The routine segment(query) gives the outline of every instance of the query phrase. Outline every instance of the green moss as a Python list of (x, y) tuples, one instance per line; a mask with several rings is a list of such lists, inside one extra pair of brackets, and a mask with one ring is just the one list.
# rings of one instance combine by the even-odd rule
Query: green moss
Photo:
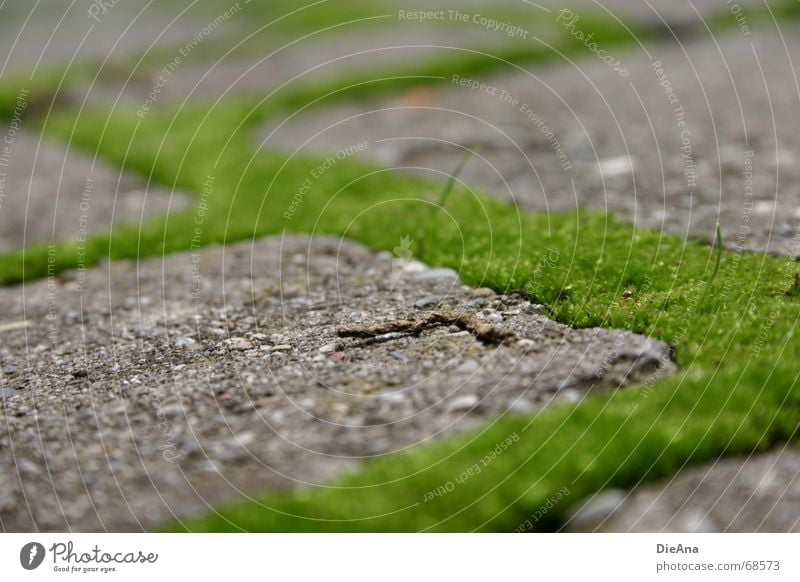
[[(501, 417), (481, 431), (379, 461), (326, 487), (287, 495), (266, 495), (257, 501), (230, 505), (200, 520), (173, 526), (197, 531), (248, 530), (280, 531), (369, 530), (513, 530), (565, 486), (571, 494), (552, 511), (555, 520), (584, 496), (608, 487), (629, 487), (643, 480), (668, 475), (683, 465), (764, 448), (795, 439), (800, 420), (800, 392), (796, 362), (800, 356), (796, 325), (800, 310), (793, 260), (722, 252), (712, 293), (705, 291), (716, 270), (717, 250), (634, 229), (608, 216), (582, 212), (566, 215), (530, 216), (500, 202), (456, 187), (447, 200), (448, 217), (419, 200), (435, 200), (442, 186), (347, 159), (322, 174), (298, 203), (295, 194), (321, 160), (253, 151), (250, 133), (261, 120), (314, 102), (392, 91), (460, 71), (473, 73), (497, 67), (498, 59), (480, 55), (431, 63), (421, 71), (377, 82), (361, 77), (276, 95), (266, 102), (231, 102), (214, 109), (193, 105), (172, 116), (151, 115), (140, 121), (133, 112), (92, 110), (78, 118), (67, 112), (51, 117), (45, 129), (124, 168), (149, 176), (156, 182), (206, 196), (201, 243), (228, 242), (287, 230), (345, 235), (376, 249), (392, 249), (404, 236), (421, 242), (418, 259), (459, 269), (466, 283), (500, 290), (524, 289), (557, 319), (575, 326), (610, 326), (647, 334), (675, 345), (680, 375), (645, 386), (550, 409), (530, 418)], [(190, 248), (197, 210), (91, 239), (85, 254), (90, 259), (148, 256)], [(35, 247), (0, 258), (0, 278), (8, 282), (45, 275), (46, 249)], [(521, 438), (478, 475), (444, 495), (425, 500), (430, 492), (454, 479), (511, 434)], [(55, 265), (61, 270), (77, 265), (77, 248), (59, 245)], [(516, 58), (552, 59), (532, 49)], [(552, 262), (553, 253), (571, 260)]]
[[(722, 253), (713, 292), (703, 296), (718, 257), (716, 249), (634, 229), (608, 216), (586, 213), (542, 216), (521, 214), (507, 204), (456, 187), (447, 201), (448, 217), (415, 200), (436, 200), (442, 187), (414, 177), (376, 169), (347, 158), (322, 174), (291, 214), (295, 193), (321, 160), (264, 152), (253, 156), (249, 128), (261, 114), (233, 106), (210, 112), (187, 109), (172, 118), (153, 116), (140, 121), (134, 114), (94, 111), (77, 121), (66, 115), (55, 118), (48, 130), (73, 137), (78, 145), (170, 186), (201, 193), (211, 174), (214, 186), (202, 233), (204, 243), (224, 242), (287, 230), (345, 235), (377, 249), (392, 249), (406, 235), (418, 241), (435, 232), (420, 248), (420, 260), (459, 269), (466, 283), (499, 289), (524, 288), (559, 320), (575, 326), (613, 326), (651, 335), (675, 344), (682, 373), (642, 391), (628, 391), (546, 411), (531, 419), (502, 418), (482, 432), (375, 463), (327, 488), (227, 507), (218, 514), (189, 524), (190, 529), (323, 530), (512, 529), (563, 486), (573, 493), (555, 511), (559, 515), (583, 496), (610, 485), (624, 487), (669, 473), (685, 463), (749, 451), (793, 439), (800, 419), (800, 391), (796, 383), (800, 344), (794, 334), (800, 303), (786, 292), (794, 283), (795, 264), (785, 259)], [(91, 242), (98, 256), (117, 257), (159, 254), (189, 247), (195, 211), (148, 224), (141, 232), (120, 230)], [(478, 478), (440, 498), (423, 503), (424, 493), (453, 478), (513, 431), (523, 437)], [(30, 271), (42, 268), (42, 248), (26, 252)], [(57, 262), (74, 263), (73, 248), (59, 247)], [(550, 269), (536, 269), (554, 252), (571, 260), (552, 262)], [(632, 288), (633, 296), (623, 300), (621, 291)], [(108, 121), (105, 135), (96, 130)]]
[[(52, 67), (39, 70), (34, 74), (15, 72), (4, 75), (0, 80), (0, 119), (10, 119), (20, 114), (27, 116), (32, 114), (37, 116), (45, 113), (58, 104), (56, 96), (75, 84), (80, 82), (86, 78), (88, 66), (74, 66), (69, 70), (64, 67)], [(24, 108), (20, 107), (20, 102), (24, 102)]]

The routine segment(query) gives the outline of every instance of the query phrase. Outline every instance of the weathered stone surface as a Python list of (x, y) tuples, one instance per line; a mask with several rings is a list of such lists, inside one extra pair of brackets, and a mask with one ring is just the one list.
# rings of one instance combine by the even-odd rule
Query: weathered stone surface
[[(633, 334), (601, 329), (573, 330), (544, 318), (521, 296), (504, 296), (465, 287), (451, 278), (417, 277), (428, 270), (421, 264), (372, 253), (346, 240), (273, 238), (144, 261), (111, 263), (88, 271), (84, 282), (68, 277), (25, 285), (0, 289), (4, 323), (29, 320), (24, 328), (9, 326), (0, 345), (0, 368), (16, 371), (0, 377), (2, 388), (19, 390), (0, 404), (0, 488), (12, 501), (0, 508), (0, 521), (4, 530), (124, 530), (149, 528), (175, 516), (190, 516), (246, 492), (321, 484), (360, 461), (481, 426), (491, 418), (576, 401), (591, 392), (613, 390), (676, 370), (665, 345)], [(375, 336), (359, 337), (358, 328), (433, 320), (436, 313), (449, 314), (437, 323)], [(433, 294), (445, 296), (439, 303), (420, 309), (414, 303)]]
[(29, 2), (25, 0), (6, 0), (0, 8), (0, 76), (10, 72), (31, 72), (46, 73), (49, 67), (69, 64), (99, 63), (105, 60), (120, 61), (147, 50), (155, 51), (169, 47), (178, 46), (189, 41), (223, 10), (231, 5), (218, 4), (216, 8), (209, 2), (195, 3), (185, 0), (166, 3), (141, 0), (94, 1), (50, 0), (46, 2)]
[(651, 484), (645, 484), (627, 493), (616, 491), (612, 495), (601, 496), (603, 503), (587, 502), (565, 526), (572, 531), (641, 532), (800, 532), (800, 454), (796, 449), (788, 448), (767, 453), (759, 453), (749, 457), (726, 458), (702, 465), (684, 468), (670, 478)]
[(800, 92), (786, 75), (800, 55), (798, 25), (782, 25), (779, 32), (766, 26), (746, 36), (735, 30), (716, 39), (698, 38), (683, 45), (649, 44), (647, 50), (612, 48), (608, 52), (621, 61), (629, 74), (623, 77), (590, 52), (573, 61), (471, 79), (452, 79), (450, 88), (430, 92), (422, 103), (415, 94), (303, 112), (284, 123), (269, 122), (259, 136), (260, 147), (292, 151), (329, 153), (352, 144), (368, 142), (359, 155), (387, 167), (408, 168), (442, 181), (465, 155), (461, 146), (480, 149), (480, 156), (468, 163), (460, 178), (531, 210), (542, 212), (572, 211), (577, 204), (584, 208), (612, 212), (640, 226), (709, 241), (720, 221), (726, 247), (800, 256), (800, 165), (795, 162), (800, 158)]
[(9, 136), (8, 167), (0, 167), (0, 252), (23, 248), (28, 245), (50, 241), (79, 242), (94, 234), (110, 232), (117, 223), (137, 225), (143, 220), (187, 207), (190, 199), (187, 195), (170, 191), (160, 187), (149, 187), (142, 179), (112, 168), (73, 148), (69, 149), (21, 128)]
[[(653, 5), (617, 0), (602, 3), (603, 7), (589, 0), (526, 2), (515, 0), (494, 2), (491, 10), (466, 0), (449, 0), (433, 6), (421, 1), (384, 0), (376, 4), (372, 18), (349, 18), (347, 13), (317, 30), (284, 29), (278, 24), (267, 26), (272, 20), (297, 7), (276, 7), (269, 17), (260, 6), (257, 12), (243, 2), (190, 2), (154, 3), (143, 0), (74, 3), (68, 0), (50, 0), (46, 10), (23, 0), (9, 0), (2, 5), (0, 23), (0, 53), (9, 58), (0, 69), (0, 75), (32, 68), (45, 69), (72, 61), (81, 64), (106, 62), (91, 86), (81, 85), (61, 96), (90, 104), (115, 101), (151, 110), (171, 107), (185, 99), (212, 99), (242, 95), (262, 95), (286, 83), (291, 85), (323, 81), (354, 70), (385, 70), (453, 55), (458, 50), (490, 52), (514, 44), (554, 43), (564, 36), (563, 23), (555, 23), (562, 8), (621, 20), (631, 26), (658, 30), (663, 33), (702, 29), (702, 19), (726, 10), (714, 0), (699, 0)], [(444, 20), (418, 21), (400, 16), (400, 12), (445, 10)], [(466, 23), (453, 17), (449, 9), (466, 16)], [(736, 5), (761, 4), (756, 0), (740, 0)], [(137, 63), (139, 55), (147, 53), (143, 63)]]

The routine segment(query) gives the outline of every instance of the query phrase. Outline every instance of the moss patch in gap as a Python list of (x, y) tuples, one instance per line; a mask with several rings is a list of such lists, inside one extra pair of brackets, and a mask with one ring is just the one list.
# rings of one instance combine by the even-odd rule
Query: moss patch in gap
[(16, 72), (8, 73), (0, 78), (0, 119), (11, 119), (15, 117), (21, 94), (26, 103), (25, 115), (37, 117), (47, 113), (51, 108), (59, 105), (58, 96), (65, 95), (67, 90), (88, 78), (90, 66), (83, 64), (71, 67), (68, 71), (65, 67), (54, 66), (42, 68), (32, 76), (26, 73)]

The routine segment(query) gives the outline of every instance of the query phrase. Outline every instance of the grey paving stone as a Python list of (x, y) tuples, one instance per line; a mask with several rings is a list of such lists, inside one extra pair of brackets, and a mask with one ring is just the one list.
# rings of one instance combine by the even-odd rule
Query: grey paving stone
[[(800, 454), (796, 449), (786, 448), (780, 450), (743, 457), (725, 458), (714, 462), (682, 469), (672, 477), (653, 484), (645, 484), (629, 492), (616, 491), (613, 505), (605, 511), (598, 510), (599, 504), (591, 501), (581, 507), (565, 526), (572, 531), (641, 532), (800, 532)], [(608, 495), (599, 499), (611, 499)]]
[[(144, 261), (109, 263), (76, 276), (0, 289), (4, 329), (0, 346), (0, 368), (16, 372), (0, 376), (0, 387), (19, 393), (0, 402), (0, 489), (11, 502), (0, 506), (0, 524), (5, 531), (60, 530), (134, 530), (153, 527), (173, 517), (197, 515), (212, 505), (262, 490), (317, 486), (366, 459), (397, 454), (408, 448), (482, 426), (492, 417), (569, 404), (591, 392), (616, 390), (676, 371), (667, 346), (644, 337), (614, 330), (572, 330), (538, 315), (522, 296), (498, 296), (484, 289), (471, 289), (452, 279), (415, 277), (425, 266), (367, 250), (346, 240), (273, 238)], [(421, 309), (414, 303), (433, 294), (446, 296), (439, 304)], [(364, 338), (352, 329), (368, 330)]]
[(667, 26), (676, 31), (703, 23), (704, 20), (727, 11), (731, 20), (738, 25), (748, 25), (746, 18), (742, 22), (741, 10), (753, 7), (762, 7), (763, 3), (756, 0), (746, 0), (735, 3), (723, 3), (716, 0), (676, 0), (669, 2), (631, 2), (627, 0), (536, 0), (530, 4), (555, 12), (565, 9), (578, 13), (594, 13), (616, 19), (629, 25), (649, 25), (653, 28)]
[(190, 196), (180, 192), (172, 192), (162, 187), (149, 187), (142, 179), (114, 169), (74, 148), (69, 149), (48, 139), (42, 139), (33, 131), (13, 129), (14, 122), (10, 120), (3, 145), (0, 149), (0, 252), (5, 252), (36, 243), (52, 241), (84, 242), (91, 235), (109, 232), (118, 224), (139, 224), (142, 220), (182, 210), (190, 205)]
[[(263, 95), (286, 84), (290, 87), (321, 82), (356, 71), (374, 70), (377, 75), (387, 70), (409, 68), (414, 64), (478, 50), (490, 53), (505, 47), (558, 42), (567, 34), (563, 23), (556, 21), (562, 8), (584, 13), (588, 11), (638, 27), (685, 29), (703, 27), (702, 19), (723, 10), (712, 0), (672, 3), (657, 6), (619, 1), (597, 4), (590, 1), (525, 3), (519, 0), (509, 0), (491, 4), (461, 0), (430, 3), (415, 1), (384, 0), (373, 5), (373, 19), (349, 18), (345, 9), (340, 17), (321, 24), (318, 30), (285, 30), (279, 25), (265, 26), (295, 6), (277, 7), (269, 17), (260, 6), (256, 12), (242, 3), (200, 2), (171, 23), (187, 5), (151, 6), (137, 17), (145, 2), (114, 6), (96, 22), (89, 18), (94, 27), (78, 57), (78, 62), (111, 56), (111, 65), (89, 86), (83, 85), (70, 92), (70, 98), (79, 102), (120, 101), (132, 107), (166, 110), (185, 100), (210, 100), (227, 97)], [(45, 18), (33, 19), (41, 34), (26, 31), (22, 38), (29, 41), (13, 48), (12, 53), (39, 57), (46, 40), (42, 35), (57, 27), (56, 17), (63, 16), (64, 7)], [(45, 51), (45, 63), (70, 53), (79, 35), (71, 34), (62, 40), (58, 34), (52, 42), (58, 49)], [(402, 15), (418, 10), (443, 14), (443, 19), (418, 21)], [(86, 27), (86, 11), (68, 11), (80, 31)], [(143, 65), (124, 58), (144, 51), (150, 53)], [(22, 27), (19, 16), (7, 22), (8, 31)], [(234, 11), (232, 16), (218, 20), (226, 9)], [(18, 64), (23, 65), (33, 59), (17, 58)], [(29, 14), (23, 8), (17, 10), (20, 16)], [(205, 35), (210, 23), (215, 23), (210, 33)], [(748, 0), (738, 6), (756, 2)]]
[(464, 156), (463, 147), (480, 148), (480, 157), (470, 162), (461, 176), (466, 183), (482, 187), (529, 210), (544, 212), (572, 211), (576, 207), (611, 212), (640, 226), (700, 240), (711, 240), (720, 221), (726, 247), (800, 256), (800, 164), (800, 118), (796, 115), (800, 94), (793, 75), (800, 48), (797, 24), (759, 29), (748, 37), (735, 31), (713, 39), (696, 39), (684, 45), (654, 43), (643, 50), (609, 49), (609, 54), (620, 60), (629, 75), (621, 76), (590, 52), (575, 61), (464, 80), (452, 78), (451, 87), (420, 96), (405, 96), (319, 109), (267, 124), (257, 138), (261, 147), (296, 152), (328, 153), (351, 144), (368, 142), (361, 156), (381, 165), (407, 169), (443, 180)]
[(0, 7), (0, 75), (16, 72), (34, 73), (54, 66), (67, 65), (80, 66), (86, 62), (98, 64), (107, 58), (124, 60), (145, 51), (173, 47), (189, 41), (223, 9), (236, 3), (208, 2), (193, 3), (189, 0), (180, 0), (172, 2), (151, 2), (144, 0), (93, 1), (51, 0), (30, 2), (26, 0), (6, 0)]

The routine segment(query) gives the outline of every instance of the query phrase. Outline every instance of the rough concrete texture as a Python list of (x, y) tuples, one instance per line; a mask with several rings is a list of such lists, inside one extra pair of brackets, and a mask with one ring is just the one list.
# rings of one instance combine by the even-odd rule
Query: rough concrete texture
[[(81, 87), (74, 90), (72, 100), (81, 99), (88, 93), (91, 100), (121, 99), (128, 104), (139, 107), (147, 102), (149, 94), (158, 86), (157, 100), (151, 99), (150, 110), (172, 111), (178, 103), (191, 100), (214, 101), (220, 98), (235, 98), (245, 96), (262, 96), (273, 91), (290, 91), (304, 85), (311, 85), (371, 70), (378, 76), (388, 70), (412, 70), (413, 65), (436, 59), (451, 58), (476, 50), (491, 52), (509, 43), (508, 37), (491, 33), (484, 29), (443, 30), (430, 26), (411, 25), (389, 17), (385, 22), (393, 26), (382, 26), (383, 20), (367, 25), (358, 21), (331, 29), (314, 32), (309, 36), (287, 39), (284, 43), (258, 49), (247, 46), (260, 43), (267, 30), (233, 52), (219, 51), (219, 55), (206, 54), (183, 64), (166, 74), (164, 67), (168, 67), (174, 55), (150, 63), (149, 67), (138, 74), (124, 88), (115, 82), (105, 82), (89, 88)], [(552, 40), (556, 31), (541, 36)]]
[[(705, 20), (723, 13), (729, 10), (731, 20), (735, 20), (737, 12), (730, 11), (730, 6), (716, 0), (675, 0), (668, 2), (655, 2), (646, 0), (642, 2), (632, 2), (628, 0), (539, 0), (530, 3), (555, 12), (565, 9), (577, 13), (594, 13), (619, 20), (627, 25), (649, 26), (655, 30), (666, 27), (677, 32), (690, 27), (702, 26)], [(759, 0), (745, 0), (736, 3), (737, 8), (760, 7), (764, 4)]]
[[(25, 0), (7, 0), (0, 5), (0, 74), (23, 71), (30, 73), (56, 65), (93, 63), (98, 64), (107, 59), (124, 59), (143, 52), (175, 47), (189, 41), (218, 14), (218, 7), (226, 8), (236, 3), (208, 2), (193, 3), (189, 0), (180, 0), (173, 2), (151, 2), (147, 0), (104, 1), (88, 0), (77, 2), (70, 0), (39, 0), (32, 2)], [(229, 32), (241, 32), (241, 28)]]
[[(494, 4), (488, 12), (485, 5), (467, 0), (445, 1), (432, 6), (428, 2), (388, 0), (371, 5), (367, 21), (343, 11), (341, 16), (314, 30), (284, 30), (279, 23), (269, 24), (298, 6), (276, 6), (272, 13), (237, 2), (211, 1), (169, 3), (121, 2), (103, 10), (100, 2), (73, 4), (64, 0), (48, 3), (48, 10), (16, 0), (2, 6), (0, 53), (10, 57), (2, 71), (18, 71), (26, 67), (60, 65), (71, 59), (100, 73), (88, 84), (80, 84), (63, 93), (61, 98), (90, 104), (117, 101), (132, 106), (166, 110), (187, 99), (211, 100), (222, 97), (262, 95), (287, 83), (290, 87), (305, 83), (317, 83), (357, 70), (383, 71), (476, 50), (493, 52), (496, 48), (556, 42), (567, 34), (563, 24), (556, 21), (562, 8), (598, 15), (665, 34), (702, 28), (702, 19), (724, 11), (715, 0), (687, 1), (655, 6), (618, 0), (600, 3), (584, 0), (571, 2), (506, 0)], [(444, 11), (442, 19), (418, 21), (399, 15), (417, 10)], [(466, 22), (454, 17), (451, 10), (467, 16)], [(482, 24), (484, 16), (501, 26)], [(736, 5), (758, 4), (757, 0), (745, 0)]]
[(670, 44), (648, 46), (646, 50), (609, 50), (629, 74), (624, 77), (589, 52), (577, 61), (467, 80), (451, 79), (450, 87), (365, 103), (354, 103), (302, 113), (281, 122), (271, 121), (257, 137), (263, 148), (305, 152), (330, 152), (351, 143), (370, 142), (363, 155), (382, 166), (407, 167), (443, 179), (465, 154), (461, 146), (480, 149), (480, 158), (470, 161), (461, 178), (467, 183), (483, 187), (526, 208), (541, 212), (569, 211), (577, 205), (589, 209), (612, 212), (643, 227), (710, 241), (719, 220), (728, 248), (800, 255), (795, 238), (800, 232), (800, 118), (796, 115), (800, 98), (792, 64), (800, 54), (798, 25), (783, 25), (780, 30), (760, 29), (749, 37), (735, 31), (713, 40), (700, 38), (681, 46)]
[[(318, 485), (365, 459), (397, 453), (413, 445), (480, 427), (496, 415), (530, 413), (543, 407), (580, 400), (589, 392), (613, 390), (675, 371), (667, 346), (641, 336), (613, 330), (572, 330), (547, 319), (525, 299), (462, 286), (453, 272), (373, 253), (348, 241), (296, 237), (267, 239), (136, 263), (120, 262), (50, 280), (0, 290), (4, 310), (1, 335), (0, 521), (4, 530), (129, 530), (153, 527), (175, 516), (192, 516), (248, 491)], [(428, 320), (435, 315), (445, 321), (368, 338), (344, 337), (354, 328)], [(479, 341), (476, 326), (502, 340)]]
[[(144, 63), (122, 75), (105, 74), (90, 85), (78, 85), (68, 93), (72, 101), (106, 102), (118, 100), (128, 106), (141, 107), (146, 104), (149, 110), (171, 111), (183, 101), (198, 100), (212, 102), (220, 98), (261, 97), (273, 91), (290, 91), (304, 85), (320, 84), (333, 79), (374, 71), (376, 75), (391, 71), (414, 74), (413, 67), (434, 60), (468, 55), (475, 51), (489, 52), (530, 43), (533, 35), (541, 41), (551, 43), (564, 35), (550, 17), (545, 21), (532, 20), (525, 28), (527, 39), (494, 31), (478, 25), (447, 21), (421, 22), (399, 17), (399, 10), (410, 11), (415, 7), (404, 3), (385, 2), (386, 8), (369, 17), (351, 18), (345, 14), (318, 29), (288, 33), (267, 20), (247, 18), (247, 5), (236, 14), (252, 28), (241, 32), (232, 19), (224, 22), (196, 45), (176, 45), (170, 50), (152, 51)], [(129, 64), (117, 64), (121, 71)]]
[(148, 187), (144, 180), (114, 169), (73, 148), (68, 149), (23, 129), (15, 130), (10, 122), (5, 145), (10, 153), (0, 160), (0, 252), (20, 249), (27, 245), (51, 241), (65, 241), (78, 242), (94, 234), (110, 232), (116, 224), (138, 224), (148, 218), (180, 210), (188, 206), (189, 196), (159, 187)]
[(643, 485), (627, 494), (619, 490), (605, 491), (579, 508), (566, 524), (566, 528), (575, 531), (640, 532), (800, 532), (800, 454), (796, 449), (786, 449), (744, 457), (720, 459), (715, 462), (683, 469), (670, 478), (656, 483)]

